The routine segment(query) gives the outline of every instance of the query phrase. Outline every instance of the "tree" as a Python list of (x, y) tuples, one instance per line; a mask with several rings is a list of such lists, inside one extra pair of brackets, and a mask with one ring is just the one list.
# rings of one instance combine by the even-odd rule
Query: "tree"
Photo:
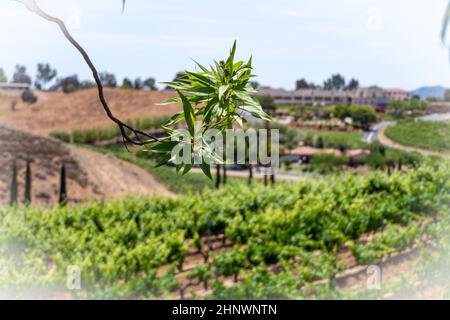
[(121, 88), (124, 89), (132, 89), (133, 87), (133, 82), (128, 78), (124, 78), (122, 84)]
[(80, 83), (78, 79), (78, 75), (74, 75), (63, 78), (57, 80), (59, 88), (60, 87), (61, 87), (63, 92), (67, 94), (70, 93), (74, 92), (80, 89)]
[(27, 89), (28, 90), (23, 91), (21, 95), (21, 98), (23, 102), (27, 103), (32, 104), (36, 103), (38, 99), (31, 90)]
[(134, 89), (140, 90), (144, 88), (143, 87), (144, 85), (142, 79), (141, 81), (141, 77), (140, 79), (139, 77), (135, 79), (134, 84)]
[(325, 81), (323, 86), (325, 90), (332, 91), (330, 90), (343, 91), (346, 86), (346, 82), (344, 77), (343, 77), (339, 74), (335, 74)]
[(31, 84), (32, 82), (31, 78), (26, 72), (26, 67), (22, 65), (16, 65), (16, 69), (14, 75), (13, 73), (12, 83), (22, 83)]
[(8, 81), (6, 74), (5, 74), (3, 69), (1, 67), (0, 69), (0, 83), (4, 83)]
[(156, 80), (155, 79), (150, 77), (151, 78), (147, 78), (143, 83), (143, 85), (146, 90), (155, 91), (157, 90), (156, 84)]
[(363, 130), (368, 130), (370, 129), (370, 125), (377, 120), (377, 116), (376, 112), (372, 107), (368, 106), (358, 106), (354, 105), (351, 109), (352, 118), (354, 122), (358, 124)]
[(414, 99), (406, 100), (398, 100), (390, 101), (387, 106), (387, 108), (388, 112), (397, 116), (402, 116), (406, 112), (420, 111), (426, 109), (428, 106), (428, 102), (413, 98)]
[(345, 88), (346, 91), (350, 91), (355, 90), (359, 88), (359, 81), (353, 78), (352, 78), (348, 84)]
[(250, 85), (254, 90), (258, 90), (260, 88), (260, 84), (256, 81), (252, 81), (251, 80)]
[(308, 83), (303, 77), (303, 79), (297, 80), (296, 83), (296, 90), (311, 89), (315, 89), (316, 87), (316, 85), (312, 83)]
[(46, 64), (39, 63), (37, 67), (37, 73), (35, 82), (35, 86), (39, 89), (45, 90), (48, 83), (50, 82), (56, 77), (57, 73), (56, 69), (52, 69), (48, 63)]
[(117, 81), (115, 75), (111, 73), (105, 72), (101, 72), (99, 75), (100, 80), (103, 86), (106, 87), (113, 88), (117, 87)]
[(95, 83), (91, 82), (93, 81), (88, 80), (84, 80), (82, 81), (81, 81), (79, 85), (79, 89), (86, 89), (93, 88), (95, 87)]

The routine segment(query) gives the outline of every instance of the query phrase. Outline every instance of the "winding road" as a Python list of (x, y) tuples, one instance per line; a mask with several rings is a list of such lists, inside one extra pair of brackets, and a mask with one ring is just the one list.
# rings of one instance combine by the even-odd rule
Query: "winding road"
[[(366, 143), (372, 143), (377, 140), (384, 145), (394, 148), (409, 152), (417, 152), (429, 156), (435, 156), (450, 159), (450, 154), (447, 153), (431, 151), (402, 145), (388, 138), (384, 133), (387, 127), (395, 124), (397, 122), (391, 121), (384, 121), (377, 124), (371, 128), (371, 131), (364, 136), (363, 139)], [(450, 121), (450, 113), (436, 113), (416, 118), (419, 120), (428, 121)]]

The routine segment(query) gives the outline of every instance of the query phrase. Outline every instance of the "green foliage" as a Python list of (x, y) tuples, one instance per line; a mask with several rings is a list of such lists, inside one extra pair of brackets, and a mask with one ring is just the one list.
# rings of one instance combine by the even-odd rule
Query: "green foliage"
[(361, 244), (357, 243), (350, 246), (350, 248), (358, 263), (365, 265), (372, 265), (380, 263), (382, 258), (396, 252), (404, 250), (412, 246), (420, 234), (421, 234), (419, 228), (415, 225), (411, 225), (404, 230), (396, 225), (389, 224), (384, 231), (375, 235), (373, 240), (367, 244)]
[(444, 122), (411, 120), (409, 121), (402, 121), (393, 126), (388, 127), (385, 132), (386, 136), (402, 145), (431, 150), (444, 152), (450, 150), (450, 123)]
[(61, 131), (53, 131), (49, 133), (50, 136), (59, 140), (66, 143), (70, 143), (71, 141), (71, 134)]
[(23, 83), (30, 84), (31, 86), (32, 81), (30, 76), (27, 74), (27, 70), (26, 66), (20, 65), (16, 65), (16, 68), (12, 78), (12, 83)]
[(40, 89), (45, 90), (48, 83), (54, 79), (56, 77), (57, 73), (56, 69), (52, 69), (48, 63), (46, 64), (39, 63), (37, 67), (37, 73), (35, 83), (36, 87)]
[[(256, 92), (251, 85), (252, 73), (252, 58), (247, 62), (241, 61), (235, 62), (236, 46), (235, 42), (227, 59), (219, 62), (215, 61), (213, 66), (207, 68), (196, 62), (199, 72), (186, 71), (179, 74), (175, 82), (164, 83), (177, 91), (178, 96), (168, 101), (169, 104), (176, 103), (183, 105), (183, 112), (176, 114), (164, 126), (169, 137), (150, 148), (152, 151), (164, 154), (162, 164), (172, 160), (172, 149), (188, 145), (192, 155), (188, 162), (180, 159), (182, 163), (177, 166), (177, 170), (185, 174), (189, 172), (195, 159), (199, 159), (202, 169), (207, 176), (211, 177), (210, 162), (223, 162), (214, 152), (209, 144), (205, 140), (200, 141), (200, 145), (194, 149), (194, 131), (203, 133), (209, 129), (214, 129), (220, 132), (232, 128), (234, 123), (242, 125), (245, 120), (244, 113), (250, 114), (256, 118), (269, 121), (270, 117), (265, 113), (257, 100), (251, 96)], [(176, 144), (172, 143), (185, 135), (175, 128), (182, 122), (187, 126), (190, 136), (188, 141), (183, 141)], [(195, 127), (198, 120), (199, 127)]]
[[(209, 253), (212, 258), (212, 268), (199, 262), (197, 271), (190, 271), (189, 278), (204, 281), (211, 278), (211, 274), (238, 277), (243, 282), (226, 289), (221, 280), (211, 280), (215, 297), (243, 298), (298, 297), (314, 294), (306, 289), (316, 280), (332, 278), (342, 269), (342, 263), (336, 255), (336, 249), (349, 242), (355, 255), (361, 262), (376, 261), (386, 254), (407, 248), (434, 229), (420, 227), (427, 217), (445, 217), (448, 211), (450, 184), (448, 162), (388, 176), (378, 172), (362, 176), (343, 174), (307, 184), (281, 183), (271, 189), (260, 186), (247, 187), (243, 184), (233, 184), (220, 190), (169, 198), (125, 199), (121, 201), (50, 209), (21, 208), (21, 215), (14, 209), (0, 210), (0, 264), (7, 267), (0, 277), (0, 287), (3, 291), (10, 287), (17, 288), (19, 284), (36, 283), (46, 286), (66, 283), (66, 266), (77, 265), (83, 270), (83, 291), (77, 294), (85, 298), (144, 298), (159, 297), (180, 288), (178, 269), (182, 271), (188, 248), (194, 247), (194, 241), (213, 233), (224, 232), (233, 247), (226, 251)], [(373, 243), (360, 241), (362, 235), (373, 234)], [(381, 233), (382, 220), (388, 227)], [(49, 263), (56, 266), (49, 271)], [(13, 258), (9, 252), (17, 253)], [(273, 273), (275, 265), (278, 271)]]
[(28, 89), (24, 91), (23, 91), (21, 95), (21, 97), (22, 101), (26, 103), (33, 104), (37, 102), (38, 100), (37, 96), (30, 90)]
[(77, 75), (71, 75), (73, 76), (68, 76), (57, 80), (58, 86), (62, 88), (62, 90), (65, 94), (69, 94), (81, 89), (81, 85)]
[(8, 80), (6, 75), (3, 69), (4, 68), (0, 68), (0, 83), (6, 83)]
[(122, 84), (121, 88), (124, 89), (133, 89), (133, 85), (132, 81), (128, 78), (124, 78)]
[(339, 171), (345, 166), (349, 165), (349, 158), (344, 156), (338, 156), (331, 154), (319, 154), (315, 155), (311, 158), (310, 165), (305, 170), (315, 172), (322, 174), (327, 174)]
[(346, 105), (337, 105), (334, 110), (334, 115), (342, 120), (346, 118), (351, 118), (356, 125), (365, 130), (369, 130), (370, 124), (374, 123), (377, 119), (377, 115), (375, 111), (372, 107), (368, 106)]
[[(74, 143), (83, 144), (93, 144), (99, 142), (110, 140), (121, 136), (120, 129), (115, 125), (104, 127), (96, 127), (88, 129), (76, 129), (70, 133), (63, 132), (59, 131), (53, 131), (49, 135), (60, 140), (64, 142), (70, 142), (72, 139)], [(128, 120), (127, 123), (137, 129), (143, 130), (158, 129), (167, 121), (168, 117), (160, 116), (162, 117), (150, 118), (141, 118), (132, 120)]]
[(405, 100), (399, 100), (391, 101), (388, 103), (387, 108), (388, 112), (398, 117), (404, 116), (407, 112), (412, 113), (416, 111), (420, 111), (425, 109), (429, 106), (427, 101), (422, 101), (419, 99), (413, 98), (415, 99)]

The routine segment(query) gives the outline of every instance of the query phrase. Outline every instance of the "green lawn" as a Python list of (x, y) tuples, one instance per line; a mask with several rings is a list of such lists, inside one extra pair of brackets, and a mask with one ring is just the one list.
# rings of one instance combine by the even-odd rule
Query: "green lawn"
[(408, 146), (436, 151), (450, 151), (450, 122), (419, 121), (404, 121), (387, 128), (385, 133), (387, 137), (403, 145)]
[(328, 131), (315, 130), (311, 129), (298, 129), (299, 134), (306, 138), (307, 136), (314, 137), (322, 137), (324, 142), (324, 146), (328, 148), (339, 148), (340, 145), (345, 145), (349, 149), (363, 148), (367, 148), (369, 146), (363, 140), (363, 133), (357, 132)]

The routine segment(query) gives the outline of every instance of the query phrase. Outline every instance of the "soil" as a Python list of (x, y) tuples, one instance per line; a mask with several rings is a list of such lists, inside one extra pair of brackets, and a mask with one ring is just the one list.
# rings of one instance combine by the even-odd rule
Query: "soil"
[[(0, 96), (0, 123), (9, 126), (47, 135), (50, 131), (62, 131), (69, 132), (74, 129), (86, 129), (101, 126), (111, 126), (112, 122), (106, 115), (100, 103), (96, 89), (87, 89), (68, 94), (60, 92), (38, 92), (38, 102), (32, 105), (17, 100), (14, 112), (11, 107), (12, 97)], [(174, 93), (170, 91), (158, 91), (152, 92), (140, 90), (110, 89), (106, 87), (105, 96), (114, 115), (123, 121), (145, 117), (154, 117), (172, 115), (181, 109), (176, 105), (167, 105), (163, 106), (157, 105), (173, 97)]]
[(108, 155), (103, 155), (93, 152), (68, 146), (54, 139), (44, 137), (18, 129), (0, 126), (0, 206), (8, 204), (10, 200), (10, 186), (12, 178), (12, 168), (15, 160), (18, 168), (18, 186), (19, 202), (23, 202), (26, 161), (31, 161), (32, 181), (32, 204), (40, 206), (51, 206), (57, 204), (60, 184), (60, 172), (63, 162), (66, 168), (68, 196), (69, 203), (81, 203), (90, 199), (103, 200), (120, 198), (130, 194), (137, 195), (150, 195), (157, 194), (170, 195), (169, 191), (155, 180), (147, 171)]

